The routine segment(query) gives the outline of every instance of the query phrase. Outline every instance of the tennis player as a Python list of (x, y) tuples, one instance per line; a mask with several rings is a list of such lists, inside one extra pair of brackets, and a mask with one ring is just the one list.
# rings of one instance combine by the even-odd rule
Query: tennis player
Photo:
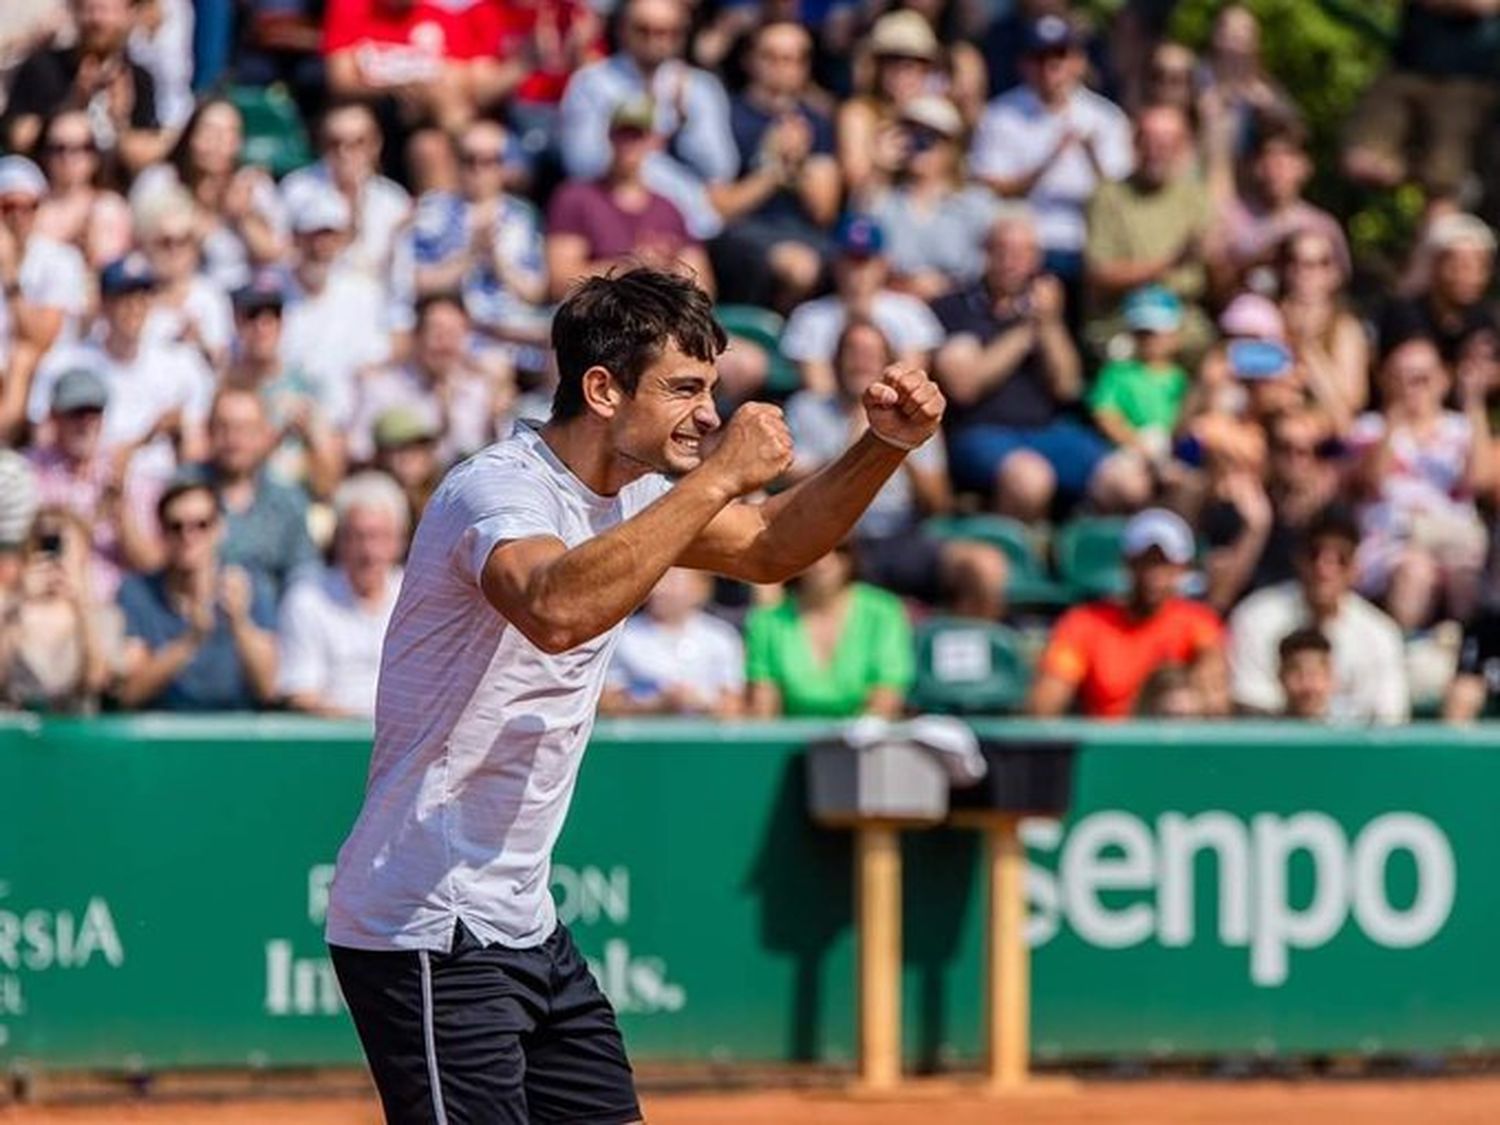
[(549, 889), (550, 855), (563, 824), (619, 627), (670, 567), (687, 565), (752, 582), (778, 582), (799, 572), (839, 543), (908, 452), (935, 433), (945, 400), (922, 370), (893, 366), (864, 396), (868, 430), (822, 472), (760, 504), (742, 500), (777, 479), (791, 463), (792, 445), (779, 409), (763, 404), (742, 405), (722, 431), (714, 403), (715, 360), (727, 344), (706, 294), (687, 278), (646, 268), (584, 281), (557, 310), (552, 332), (560, 376), (551, 420), (492, 445), (448, 472), (417, 528), (382, 654), (373, 751), (363, 808), (338, 858), (326, 929), (334, 964), (390, 1123), (613, 1125), (641, 1120), (632, 1074), (612, 1009), (556, 915)]

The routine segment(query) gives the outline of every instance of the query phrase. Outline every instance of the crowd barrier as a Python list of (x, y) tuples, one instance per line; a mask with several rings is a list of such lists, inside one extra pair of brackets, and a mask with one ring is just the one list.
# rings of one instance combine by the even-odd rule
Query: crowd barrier
[[(1041, 1060), (1280, 1053), (1489, 1051), (1500, 1044), (1500, 733), (1419, 726), (1385, 733), (1250, 725), (1056, 725), (1046, 731), (1079, 740), (1073, 811), (1065, 823), (1028, 824), (1035, 1055)], [(0, 735), (0, 1069), (322, 1065), (357, 1061), (358, 1051), (320, 937), (334, 854), (358, 806), (367, 759), (368, 727), (274, 716), (144, 717), (92, 720), (3, 719)], [(849, 838), (807, 820), (801, 751), (822, 724), (601, 723), (586, 762), (552, 881), (556, 902), (615, 1004), (638, 1060), (844, 1062), (852, 1056), (853, 988)], [(904, 1004), (907, 1060), (940, 1067), (979, 1052), (981, 955), (978, 842), (971, 833), (941, 829), (906, 836)], [(979, 723), (988, 736), (1038, 734), (1035, 724)]]

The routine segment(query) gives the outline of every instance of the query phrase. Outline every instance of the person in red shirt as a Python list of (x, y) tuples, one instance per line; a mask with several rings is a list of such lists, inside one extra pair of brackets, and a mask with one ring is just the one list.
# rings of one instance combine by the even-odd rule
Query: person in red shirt
[(520, 62), (504, 63), (498, 58), (507, 33), (505, 12), (498, 0), (475, 0), (466, 6), (432, 0), (328, 0), (323, 46), (330, 89), (336, 97), (348, 99), (395, 98), (409, 121), (429, 121), (449, 130), (461, 127), (479, 111), (503, 100), (528, 73), (529, 67)]
[(1181, 597), (1177, 591), (1196, 550), (1192, 531), (1180, 517), (1163, 509), (1151, 509), (1134, 516), (1124, 528), (1122, 546), (1129, 572), (1129, 588), (1124, 600), (1095, 602), (1073, 608), (1059, 620), (1040, 661), (1027, 709), (1033, 716), (1052, 717), (1066, 714), (1076, 701), (1084, 716), (1120, 720), (1132, 714), (1140, 689), (1159, 668), (1171, 664), (1186, 668), (1209, 714), (1227, 713), (1228, 695), (1223, 623), (1208, 606)]

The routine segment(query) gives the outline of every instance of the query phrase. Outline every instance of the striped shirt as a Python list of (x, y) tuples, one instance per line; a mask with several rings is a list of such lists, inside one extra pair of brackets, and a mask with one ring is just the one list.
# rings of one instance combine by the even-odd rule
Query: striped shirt
[(448, 952), (457, 919), (482, 941), (517, 948), (539, 946), (556, 927), (555, 909), (549, 891), (550, 855), (566, 814), (620, 626), (557, 656), (540, 651), (488, 604), (478, 584), (489, 554), (502, 542), (533, 537), (556, 537), (571, 549), (633, 516), (669, 490), (666, 477), (644, 476), (610, 497), (593, 493), (549, 450), (537, 430), (527, 425), (451, 470), (429, 503), (416, 533), (384, 646), (376, 702), (375, 741), (363, 810), (339, 855), (330, 901), (326, 939), (333, 945), (372, 950), (423, 949)]

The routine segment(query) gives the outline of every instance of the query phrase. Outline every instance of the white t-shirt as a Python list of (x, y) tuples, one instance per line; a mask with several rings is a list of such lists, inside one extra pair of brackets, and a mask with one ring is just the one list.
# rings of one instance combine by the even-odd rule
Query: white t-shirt
[(359, 716), (374, 717), (377, 680), (382, 644), (401, 583), (402, 571), (394, 567), (388, 580), (386, 595), (379, 607), (367, 608), (358, 601), (343, 570), (331, 566), (315, 577), (294, 583), (281, 604), (278, 626), (278, 690), (279, 694), (315, 693), (323, 703)]
[[(793, 362), (832, 362), (847, 319), (843, 302), (835, 295), (804, 302), (793, 311), (786, 324), (780, 343), (781, 352)], [(942, 344), (945, 337), (942, 326), (926, 303), (911, 295), (882, 290), (873, 297), (871, 316), (897, 354), (932, 351)]]
[(343, 426), (349, 419), (355, 399), (355, 379), (361, 369), (385, 363), (390, 358), (390, 340), (385, 321), (386, 306), (378, 286), (355, 272), (336, 269), (321, 292), (315, 295), (296, 289), (289, 293), (284, 309), (281, 353), (284, 367), (304, 373), (317, 387), (318, 397), (334, 425)]
[[(79, 320), (87, 309), (89, 300), (88, 272), (82, 256), (75, 247), (38, 235), (28, 239), (17, 278), (23, 298), (31, 305), (62, 310), (65, 318), (53, 349), (73, 344), (78, 336)], [(8, 361), (14, 331), (7, 302), (0, 300), (0, 364)]]
[(564, 654), (545, 654), (490, 606), (478, 586), (485, 563), (498, 543), (547, 535), (573, 548), (635, 515), (671, 488), (664, 476), (644, 476), (609, 498), (592, 492), (550, 451), (535, 428), (526, 426), (452, 469), (432, 497), (418, 526), (383, 651), (376, 707), (375, 737), (364, 807), (339, 854), (328, 914), (327, 940), (334, 945), (373, 950), (449, 950), (457, 919), (482, 942), (527, 949), (545, 941), (557, 924), (549, 888), (550, 854), (564, 821), (621, 624)]
[[(1335, 681), (1331, 709), (1333, 718), (1348, 722), (1398, 724), (1409, 719), (1409, 696), (1403, 640), (1395, 622), (1360, 596), (1347, 593), (1336, 618), (1320, 627), (1331, 644)], [(1264, 712), (1281, 713), (1286, 706), (1278, 674), (1278, 647), (1283, 637), (1311, 622), (1310, 610), (1296, 581), (1263, 589), (1244, 600), (1229, 619), (1231, 690), (1235, 703)]]
[[(166, 413), (179, 408), (185, 421), (202, 424), (207, 416), (215, 389), (213, 374), (195, 349), (176, 344), (142, 342), (132, 360), (120, 362), (94, 341), (52, 350), (34, 379), (27, 413), (33, 423), (40, 424), (49, 416), (52, 389), (58, 377), (72, 367), (87, 367), (103, 379), (109, 391), (100, 440), (108, 449), (143, 437)], [(165, 437), (142, 450), (132, 461), (131, 472), (155, 480), (166, 480), (176, 467), (175, 453)]]
[[(1094, 148), (1105, 176), (1111, 180), (1120, 180), (1132, 172), (1134, 161), (1130, 122), (1124, 113), (1110, 101), (1084, 88), (1077, 89), (1060, 112), (1049, 111), (1029, 86), (1020, 85), (992, 100), (982, 115), (970, 148), (969, 171), (974, 177), (1011, 179), (1031, 174), (1054, 149), (1067, 129), (1094, 138)], [(1081, 144), (1071, 145), (1036, 183), (1027, 199), (1035, 213), (1041, 245), (1048, 250), (1082, 252), (1086, 239), (1086, 207), (1101, 180)]]
[(181, 308), (172, 308), (159, 301), (153, 305), (143, 330), (143, 337), (150, 342), (179, 343), (191, 320), (197, 325), (199, 339), (208, 350), (217, 355), (227, 354), (234, 337), (234, 317), (230, 299), (219, 284), (208, 277), (199, 275), (190, 280), (187, 296)]
[(707, 708), (715, 704), (725, 692), (742, 692), (745, 684), (745, 662), (743, 642), (735, 628), (707, 613), (697, 612), (676, 628), (665, 627), (643, 612), (632, 617), (626, 623), (609, 672), (610, 686), (626, 692), (633, 700), (648, 701), (659, 698), (668, 687), (675, 685), (693, 688)]

